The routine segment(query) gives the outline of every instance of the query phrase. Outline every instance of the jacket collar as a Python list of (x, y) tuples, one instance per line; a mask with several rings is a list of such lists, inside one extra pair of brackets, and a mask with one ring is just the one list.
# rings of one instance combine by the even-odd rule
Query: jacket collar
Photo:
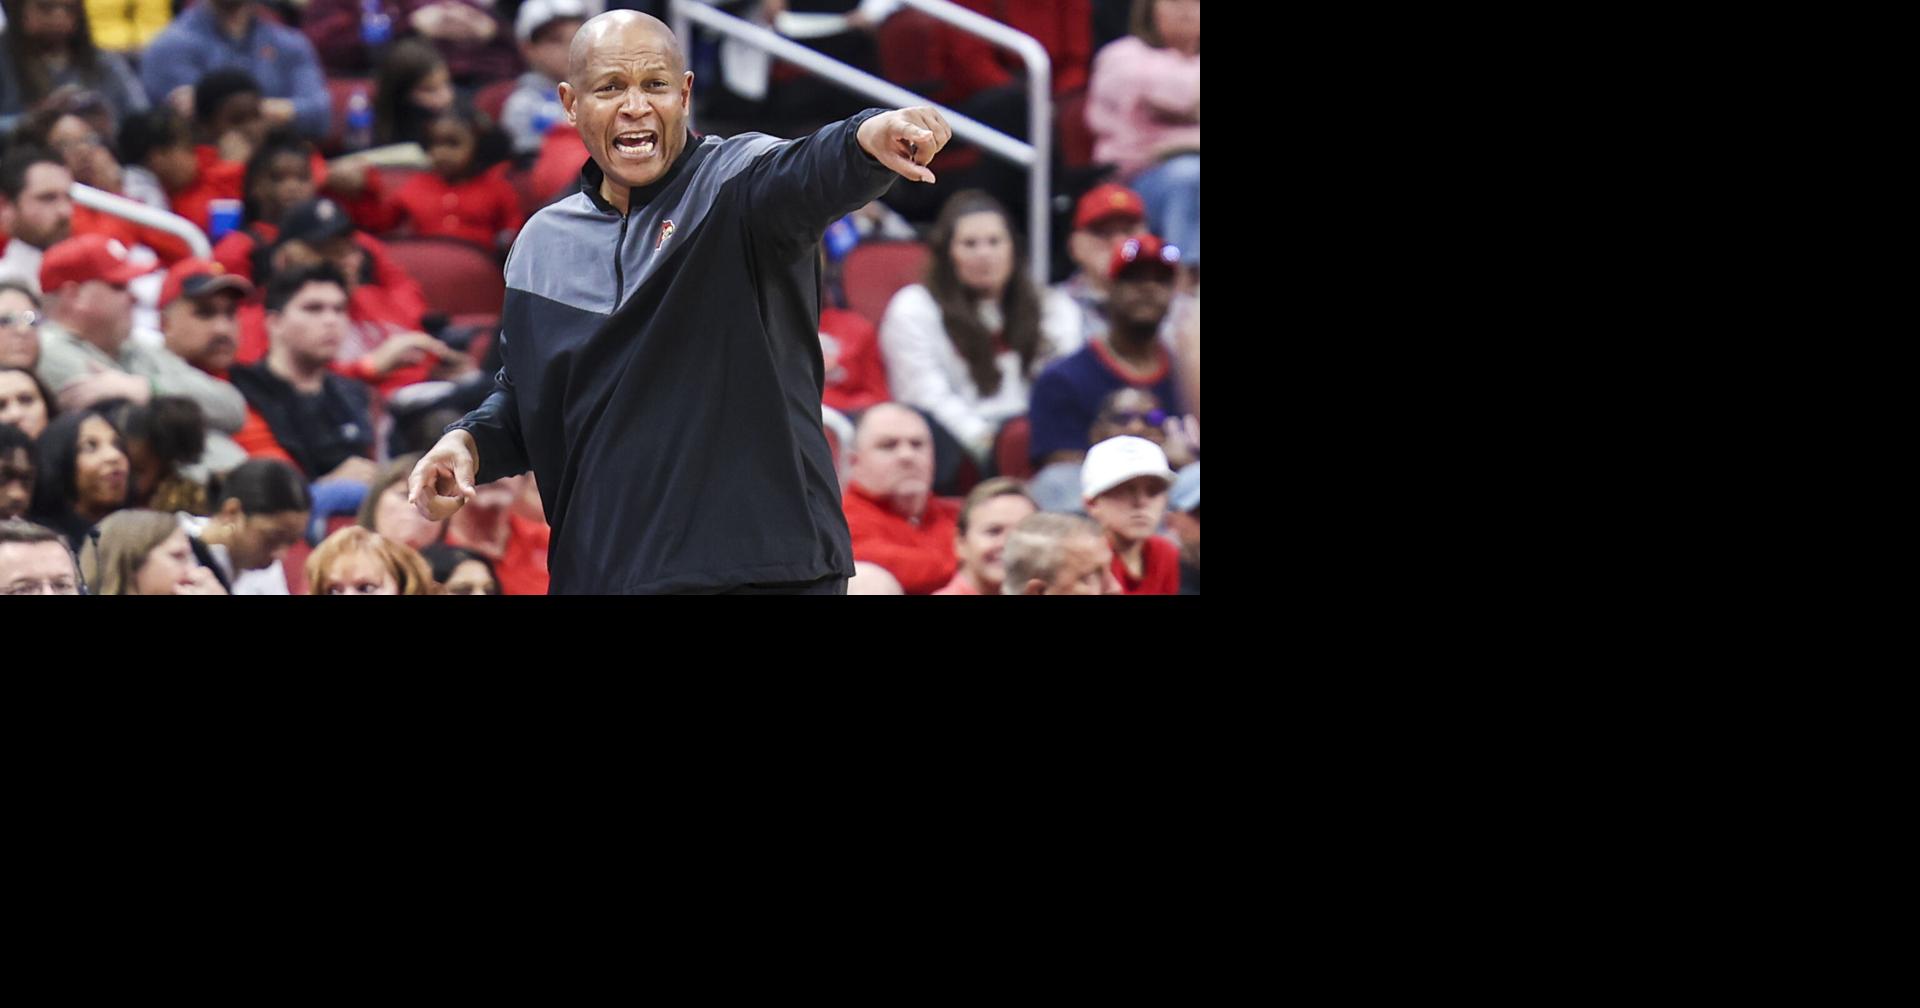
[[(673, 183), (696, 158), (703, 146), (701, 140), (688, 129), (682, 150), (666, 173), (653, 183), (630, 190), (628, 202), (629, 213), (650, 203), (654, 197)], [(600, 189), (605, 176), (600, 166), (590, 157), (583, 166), (579, 178), (579, 189), (586, 194), (596, 208), (605, 213), (619, 213), (601, 194)]]

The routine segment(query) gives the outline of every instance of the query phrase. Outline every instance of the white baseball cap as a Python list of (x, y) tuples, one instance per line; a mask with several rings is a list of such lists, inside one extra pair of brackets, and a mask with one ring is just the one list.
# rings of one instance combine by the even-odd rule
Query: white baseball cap
[(1151, 441), (1137, 436), (1122, 435), (1110, 438), (1095, 445), (1089, 451), (1081, 468), (1082, 500), (1090, 500), (1138, 476), (1154, 476), (1171, 485), (1176, 478), (1162, 449)]
[(520, 42), (529, 42), (536, 31), (553, 21), (568, 18), (575, 18), (585, 21), (604, 11), (604, 0), (526, 0), (518, 10), (515, 20), (515, 34)]

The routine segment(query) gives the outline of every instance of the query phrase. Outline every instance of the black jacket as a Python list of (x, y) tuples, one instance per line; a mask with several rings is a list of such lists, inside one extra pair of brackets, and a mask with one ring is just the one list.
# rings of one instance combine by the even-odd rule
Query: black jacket
[(612, 594), (710, 590), (751, 583), (804, 581), (852, 573), (851, 545), (830, 450), (822, 430), (817, 244), (828, 223), (880, 196), (897, 176), (857, 146), (857, 129), (877, 108), (791, 142), (759, 134), (688, 139), (681, 155), (659, 182), (633, 190), (625, 218), (599, 197), (599, 166), (585, 165), (579, 192), (540, 211), (523, 228), (508, 258), (502, 332), (504, 363), (488, 401), (457, 423), (477, 441), (481, 482), (533, 469), (553, 532), (548, 556), (551, 592)]
[(366, 384), (328, 372), (318, 397), (307, 396), (270, 371), (266, 359), (249, 366), (235, 366), (229, 370), (229, 380), (264, 419), (281, 447), (294, 459), (309, 480), (319, 480), (351, 456), (373, 457), (373, 431), (370, 412), (373, 391)]

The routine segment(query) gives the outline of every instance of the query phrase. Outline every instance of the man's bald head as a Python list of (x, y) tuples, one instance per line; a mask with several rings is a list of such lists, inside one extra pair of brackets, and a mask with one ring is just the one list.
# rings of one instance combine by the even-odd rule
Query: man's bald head
[(607, 11), (585, 22), (574, 37), (569, 51), (568, 80), (577, 88), (581, 86), (596, 49), (602, 45), (635, 46), (657, 39), (667, 53), (674, 72), (678, 74), (686, 71), (686, 61), (678, 40), (668, 25), (653, 16), (635, 10), (617, 9)]

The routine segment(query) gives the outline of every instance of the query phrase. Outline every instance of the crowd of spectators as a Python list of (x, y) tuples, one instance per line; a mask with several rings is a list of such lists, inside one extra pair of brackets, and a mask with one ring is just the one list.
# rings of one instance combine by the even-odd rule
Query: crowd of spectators
[[(412, 248), (461, 248), (498, 266), (528, 216), (574, 189), (586, 152), (555, 95), (575, 30), (610, 5), (669, 17), (666, 2), (577, 0), (0, 0), (0, 591), (9, 594), (544, 594), (548, 524), (532, 474), (493, 482), (450, 520), (428, 523), (406, 502), (406, 475), (443, 426), (483, 399), (500, 364), (497, 316), (449, 308)], [(1199, 593), (1199, 0), (958, 0), (1039, 40), (1052, 58), (1056, 270), (1043, 284), (1029, 270), (1024, 173), (962, 139), (940, 155), (936, 186), (895, 185), (886, 197), (831, 227), (820, 245), (823, 421), (835, 443), (861, 594)], [(1016, 55), (893, 0), (736, 0), (715, 5), (1017, 137), (1027, 135), (1027, 81)], [(686, 40), (697, 131), (801, 135), (872, 102), (702, 29)], [(861, 244), (924, 248), (925, 272), (888, 288), (883, 311), (855, 311)], [(207, 238), (208, 255), (168, 227), (128, 218), (97, 192), (176, 215)], [(467, 286), (501, 285), (497, 267)]]

